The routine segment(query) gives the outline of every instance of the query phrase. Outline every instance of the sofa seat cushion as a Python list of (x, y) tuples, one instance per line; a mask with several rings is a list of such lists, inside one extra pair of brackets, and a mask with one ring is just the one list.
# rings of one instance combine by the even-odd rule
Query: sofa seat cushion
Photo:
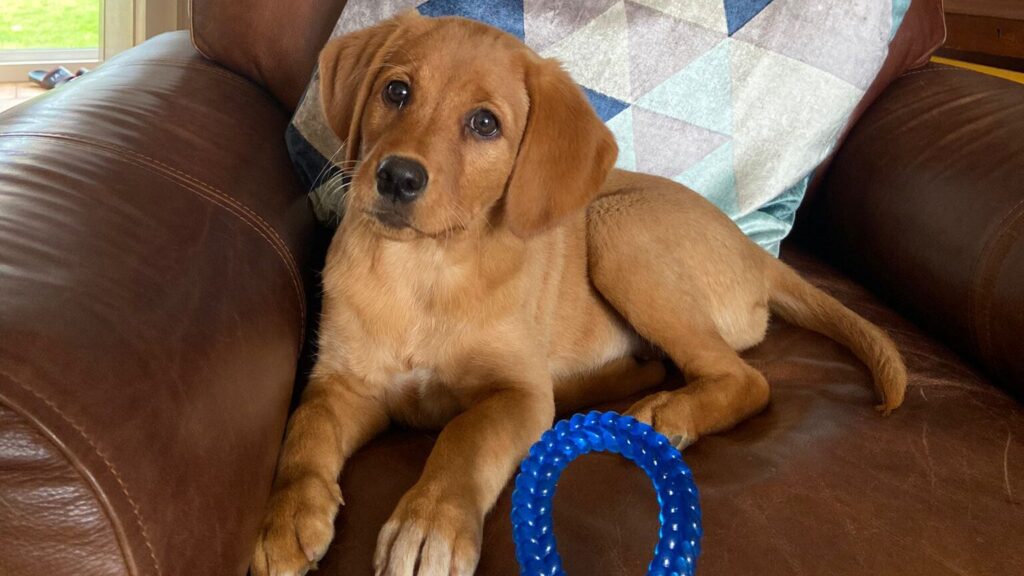
[[(700, 489), (705, 534), (698, 566), (702, 576), (750, 574), (889, 574), (930, 576), (960, 574), (1007, 576), (1024, 573), (1024, 534), (1011, 527), (1024, 525), (1024, 409), (949, 351), (822, 262), (787, 248), (782, 257), (816, 284), (889, 331), (905, 355), (912, 376), (905, 406), (886, 419), (874, 412), (868, 372), (848, 351), (822, 336), (779, 322), (773, 323), (767, 340), (744, 357), (768, 376), (773, 394), (770, 408), (730, 432), (702, 439), (684, 453)], [(643, 575), (657, 539), (657, 501), (645, 474), (620, 457), (600, 454), (582, 457), (565, 472), (554, 501), (555, 530), (567, 574)], [(336, 521), (337, 537), (317, 573), (329, 576), (368, 572), (378, 531), (405, 490), (416, 481), (435, 439), (431, 434), (394, 430), (357, 453), (341, 477), (346, 503)], [(478, 575), (518, 575), (511, 537), (510, 492), (507, 488), (487, 521)], [(625, 409), (628, 400), (602, 408)]]

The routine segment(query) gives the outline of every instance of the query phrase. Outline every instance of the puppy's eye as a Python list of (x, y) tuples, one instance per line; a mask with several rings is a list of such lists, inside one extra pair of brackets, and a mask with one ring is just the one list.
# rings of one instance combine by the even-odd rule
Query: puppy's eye
[(398, 107), (402, 107), (408, 99), (410, 94), (410, 88), (408, 84), (399, 80), (393, 80), (386, 85), (383, 95), (384, 99), (389, 103)]
[(468, 122), (470, 129), (479, 135), (485, 138), (490, 138), (494, 137), (499, 133), (500, 127), (497, 117), (490, 111), (486, 109), (481, 109), (474, 112), (470, 117)]

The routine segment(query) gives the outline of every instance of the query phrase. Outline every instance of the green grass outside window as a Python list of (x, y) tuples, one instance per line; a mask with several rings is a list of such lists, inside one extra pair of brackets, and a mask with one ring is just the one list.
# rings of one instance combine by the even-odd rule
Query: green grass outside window
[(99, 47), (100, 6), (101, 0), (0, 0), (0, 50), (58, 48), (62, 49), (95, 48)]

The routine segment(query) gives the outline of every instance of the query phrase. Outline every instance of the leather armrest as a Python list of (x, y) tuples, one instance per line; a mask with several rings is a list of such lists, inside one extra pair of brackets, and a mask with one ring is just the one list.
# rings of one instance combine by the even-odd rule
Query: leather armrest
[(113, 575), (244, 574), (261, 519), (286, 418), (305, 324), (304, 257), (313, 229), (313, 219), (287, 157), (283, 137), (288, 115), (260, 87), (197, 56), (185, 32), (158, 37), (68, 84), (0, 116), (0, 575)]
[(1020, 396), (1024, 394), (1024, 140), (1024, 85), (961, 69), (933, 66), (908, 73), (891, 86), (861, 119), (837, 155), (819, 196), (804, 214), (798, 241), (824, 250), (828, 256), (967, 355), (977, 360), (996, 380)]

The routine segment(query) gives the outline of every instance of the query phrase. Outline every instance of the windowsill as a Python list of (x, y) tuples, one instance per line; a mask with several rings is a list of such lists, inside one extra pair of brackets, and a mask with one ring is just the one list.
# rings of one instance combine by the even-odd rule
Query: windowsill
[(49, 71), (61, 65), (65, 66), (73, 72), (81, 67), (94, 68), (100, 63), (100, 48), (78, 48), (74, 49), (8, 49), (0, 50), (0, 82), (26, 82), (30, 71), (40, 69)]
[(96, 68), (100, 64), (98, 59), (86, 59), (82, 60), (33, 61), (33, 63), (11, 64), (0, 64), (0, 82), (29, 82), (29, 73), (35, 70), (44, 70), (49, 71), (59, 66), (64, 67), (73, 72), (81, 68), (86, 68), (91, 69)]
[(28, 81), (28, 73), (33, 70), (40, 69), (48, 71), (59, 66), (64, 66), (73, 72), (82, 67), (91, 69), (97, 67), (101, 62), (97, 59), (88, 59), (84, 60), (77, 60), (37, 61), (25, 63), (0, 63), (0, 83), (19, 83)]
[(64, 62), (98, 61), (100, 57), (100, 48), (89, 48), (53, 49), (6, 49), (0, 50), (0, 65), (15, 64), (35, 64), (39, 63)]

